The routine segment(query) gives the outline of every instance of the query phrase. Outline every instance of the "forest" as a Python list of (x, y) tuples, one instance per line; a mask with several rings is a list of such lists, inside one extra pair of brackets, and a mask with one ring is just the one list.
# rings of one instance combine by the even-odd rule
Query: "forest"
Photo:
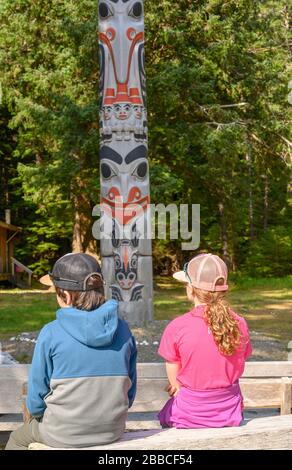
[[(223, 257), (232, 271), (254, 277), (284, 276), (292, 272), (291, 102), (291, 41), (288, 0), (166, 0), (145, 0), (145, 31), (151, 203), (201, 204), (201, 241), (198, 251), (211, 251)], [(0, 221), (5, 219), (5, 209), (11, 209), (12, 223), (24, 228), (16, 248), (16, 257), (39, 275), (47, 271), (59, 256), (69, 251), (99, 252), (98, 243), (92, 238), (92, 209), (99, 201), (99, 112), (98, 93), (99, 81), (97, 0), (1, 0), (0, 9)], [(170, 272), (174, 265), (181, 264), (193, 254), (181, 249), (181, 240), (153, 240), (153, 264), (155, 273)]]

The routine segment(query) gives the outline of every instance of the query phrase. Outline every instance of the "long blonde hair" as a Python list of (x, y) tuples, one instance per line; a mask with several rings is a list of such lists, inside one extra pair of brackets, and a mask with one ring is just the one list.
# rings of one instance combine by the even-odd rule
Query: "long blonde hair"
[(227, 356), (233, 355), (240, 345), (241, 341), (241, 335), (238, 321), (232, 313), (229, 305), (225, 298), (225, 292), (212, 292), (206, 291), (193, 287), (193, 293), (201, 303), (206, 304), (204, 315), (204, 318), (213, 335), (216, 345), (221, 353)]

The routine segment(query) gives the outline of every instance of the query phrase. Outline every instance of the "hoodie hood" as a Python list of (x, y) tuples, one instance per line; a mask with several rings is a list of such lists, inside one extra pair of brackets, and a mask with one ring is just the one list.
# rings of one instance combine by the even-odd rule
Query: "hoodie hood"
[(111, 299), (106, 302), (95, 310), (89, 311), (80, 310), (73, 307), (62, 308), (57, 311), (57, 320), (65, 331), (79, 342), (91, 347), (100, 347), (109, 345), (112, 343), (118, 324), (118, 302)]

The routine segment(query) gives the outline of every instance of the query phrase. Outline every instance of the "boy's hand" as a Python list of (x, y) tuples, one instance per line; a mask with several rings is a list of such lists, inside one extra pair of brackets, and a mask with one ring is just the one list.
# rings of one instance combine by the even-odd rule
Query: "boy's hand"
[(22, 404), (23, 420), (23, 421), (25, 424), (30, 422), (32, 418), (26, 406), (26, 402), (25, 399), (23, 399)]
[(172, 397), (176, 396), (180, 389), (180, 386), (178, 384), (174, 385), (169, 384), (165, 387), (165, 391), (170, 395), (168, 396)]

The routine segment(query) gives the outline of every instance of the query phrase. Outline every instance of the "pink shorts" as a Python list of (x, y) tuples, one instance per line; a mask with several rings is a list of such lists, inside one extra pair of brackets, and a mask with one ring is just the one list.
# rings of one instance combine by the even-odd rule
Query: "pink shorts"
[(167, 402), (158, 415), (161, 425), (165, 427), (188, 428), (218, 428), (228, 426), (239, 426), (243, 419), (242, 410), (243, 412), (243, 400), (239, 384), (238, 382), (226, 388), (207, 390), (195, 391), (182, 387), (176, 397), (171, 398)]

